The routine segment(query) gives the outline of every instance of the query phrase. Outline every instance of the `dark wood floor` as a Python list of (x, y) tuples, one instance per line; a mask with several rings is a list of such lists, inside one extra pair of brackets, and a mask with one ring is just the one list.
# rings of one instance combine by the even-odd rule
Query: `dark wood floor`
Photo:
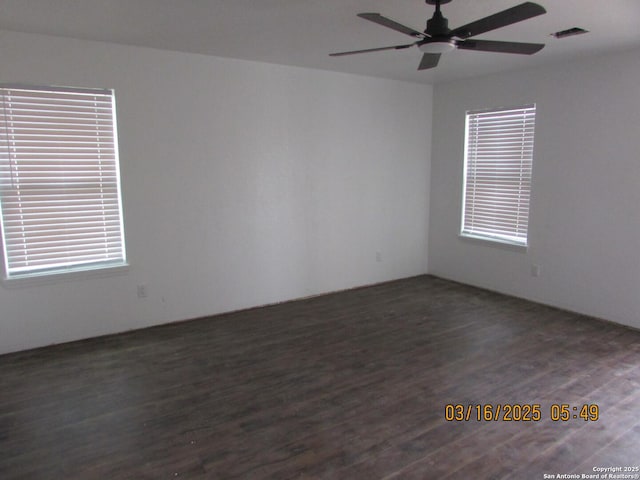
[[(258, 479), (269, 478), (384, 479), (542, 479), (544, 474), (593, 473), (593, 467), (640, 465), (640, 332), (624, 327), (427, 276), (295, 302), (0, 357), (0, 479)], [(540, 422), (474, 421), (445, 421), (445, 404), (541, 404)], [(599, 405), (599, 421), (550, 421), (550, 405)]]

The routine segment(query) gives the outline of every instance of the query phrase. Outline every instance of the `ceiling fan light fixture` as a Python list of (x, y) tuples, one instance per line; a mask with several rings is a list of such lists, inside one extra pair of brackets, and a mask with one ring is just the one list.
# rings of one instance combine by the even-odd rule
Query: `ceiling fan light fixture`
[(435, 54), (441, 54), (449, 52), (456, 48), (455, 42), (452, 40), (443, 39), (445, 40), (441, 40), (431, 41), (427, 43), (422, 44), (418, 46), (419, 50), (424, 53)]

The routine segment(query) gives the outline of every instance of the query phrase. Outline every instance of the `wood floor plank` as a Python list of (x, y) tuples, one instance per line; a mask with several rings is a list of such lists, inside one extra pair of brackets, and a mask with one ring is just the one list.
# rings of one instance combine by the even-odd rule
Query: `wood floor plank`
[[(411, 458), (405, 458), (400, 462), (412, 466), (404, 470), (395, 472), (389, 476), (403, 478), (411, 472), (423, 472), (428, 471), (435, 476), (444, 477), (465, 465), (475, 460), (479, 460), (486, 452), (488, 444), (494, 447), (503, 442), (518, 438), (536, 429), (536, 423), (503, 422), (493, 422), (475, 423), (467, 434), (452, 442), (445, 443), (441, 442), (438, 448), (416, 449), (418, 459), (411, 462)], [(550, 405), (552, 401), (543, 400), (539, 392), (540, 377), (534, 377), (529, 381), (505, 386), (501, 386), (501, 392), (491, 393), (492, 397), (503, 403), (523, 403), (517, 400), (517, 395), (528, 395), (532, 402)], [(567, 382), (569, 370), (560, 363), (558, 369), (549, 371), (547, 377), (551, 377), (555, 382), (549, 378), (544, 379), (546, 387), (543, 398), (548, 398), (551, 393), (554, 402), (563, 401), (557, 398), (566, 399), (577, 383), (586, 377), (580, 377), (574, 381)], [(605, 377), (611, 370), (611, 366), (604, 366), (589, 373), (589, 377), (596, 377), (603, 382), (602, 388), (609, 388)], [(372, 473), (383, 470), (384, 462), (377, 457), (373, 457), (374, 467), (368, 470)], [(464, 452), (464, 456), (456, 457), (455, 466), (450, 465), (451, 450), (458, 452)], [(358, 465), (353, 470), (364, 471), (364, 466)], [(630, 358), (628, 354), (619, 356), (620, 360)], [(549, 412), (544, 412), (546, 418)]]
[[(365, 288), (0, 357), (0, 479), (147, 479), (170, 478), (216, 479), (317, 478), (337, 479), (426, 478), (541, 478), (546, 469), (565, 469), (567, 473), (589, 468), (592, 463), (631, 461), (640, 457), (638, 437), (640, 413), (640, 332), (618, 325), (429, 276), (422, 276)], [(543, 418), (540, 422), (446, 422), (443, 415), (446, 404), (541, 403)], [(550, 403), (599, 403), (602, 417), (596, 422), (552, 422), (548, 419)]]

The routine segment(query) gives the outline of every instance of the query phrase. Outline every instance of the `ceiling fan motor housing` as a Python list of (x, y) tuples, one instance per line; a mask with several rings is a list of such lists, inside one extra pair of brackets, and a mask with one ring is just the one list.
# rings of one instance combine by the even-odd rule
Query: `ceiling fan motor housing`
[(438, 9), (434, 14), (432, 18), (427, 21), (426, 33), (431, 37), (436, 39), (439, 37), (446, 37), (450, 33), (450, 29), (448, 27), (448, 19), (443, 16), (441, 12)]
[(427, 21), (425, 33), (430, 37), (418, 44), (418, 49), (424, 53), (433, 54), (441, 54), (446, 53), (455, 49), (456, 45), (449, 35), (451, 31), (448, 27), (448, 19), (443, 16), (440, 10), (440, 2), (437, 2), (435, 11), (432, 18)]

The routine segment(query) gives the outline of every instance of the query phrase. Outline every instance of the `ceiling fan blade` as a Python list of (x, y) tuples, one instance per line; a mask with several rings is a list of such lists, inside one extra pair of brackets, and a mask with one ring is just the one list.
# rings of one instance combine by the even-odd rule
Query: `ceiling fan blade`
[(342, 52), (328, 54), (331, 56), (342, 56), (356, 54), (372, 52), (390, 50), (398, 50), (408, 48), (413, 46), (416, 44), (412, 43), (411, 44), (399, 45), (395, 46), (375, 48), (361, 50)]
[(416, 38), (426, 38), (426, 35), (423, 33), (401, 24), (396, 22), (377, 13), (359, 13), (357, 16), (386, 27)]
[(526, 2), (519, 5), (460, 27), (452, 31), (450, 35), (464, 39), (506, 26), (537, 16), (547, 12), (542, 6), (532, 2)]
[(433, 68), (437, 66), (440, 58), (442, 54), (425, 53), (422, 58), (418, 70), (423, 70)]
[(473, 40), (458, 41), (457, 44), (458, 49), (506, 53), (531, 55), (541, 50), (545, 46), (544, 44), (511, 42), (484, 40)]

